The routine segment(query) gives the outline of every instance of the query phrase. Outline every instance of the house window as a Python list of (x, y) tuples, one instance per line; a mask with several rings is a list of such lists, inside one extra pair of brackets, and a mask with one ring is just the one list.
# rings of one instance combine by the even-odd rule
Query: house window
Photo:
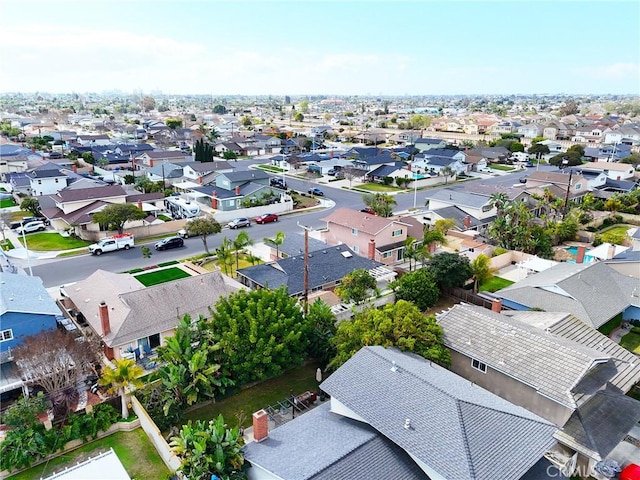
[(581, 183), (577, 183), (575, 186), (575, 190), (580, 190), (581, 188)]
[(354, 245), (352, 248), (352, 250), (356, 253), (360, 252), (359, 251), (359, 249), (357, 245)]
[(474, 359), (472, 359), (472, 367), (477, 370), (481, 371), (482, 373), (486, 373), (487, 369), (486, 364), (483, 363), (478, 360)]
[(352, 235), (357, 236), (358, 234), (358, 229), (354, 228), (352, 228), (351, 231)]
[(392, 256), (392, 252), (385, 252), (384, 254), (383, 252), (382, 258), (390, 258)]
[(13, 333), (11, 329), (8, 329), (0, 331), (0, 342), (8, 341), (13, 339)]
[(392, 237), (394, 237), (402, 235), (403, 232), (402, 229), (398, 229), (400, 230), (396, 230), (392, 232)]

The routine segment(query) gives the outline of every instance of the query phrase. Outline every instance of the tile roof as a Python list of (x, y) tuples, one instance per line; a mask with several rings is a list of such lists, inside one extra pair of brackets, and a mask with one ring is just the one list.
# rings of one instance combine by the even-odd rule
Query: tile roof
[(587, 373), (597, 366), (598, 362), (609, 362), (610, 356), (567, 339), (551, 334), (512, 317), (500, 314), (479, 306), (459, 304), (439, 316), (438, 321), (444, 331), (444, 342), (450, 348), (472, 358), (479, 360), (495, 370), (514, 378), (531, 387), (541, 394), (569, 408), (576, 408), (576, 401), (572, 392)]
[(245, 459), (253, 465), (263, 468), (284, 480), (353, 480), (365, 478), (372, 480), (398, 480), (429, 479), (426, 475), (407, 454), (368, 425), (331, 412), (329, 402), (322, 405), (271, 431), (266, 439), (259, 443), (254, 442), (247, 444), (244, 448)]
[(126, 195), (125, 190), (119, 185), (107, 185), (105, 186), (100, 186), (78, 189), (64, 189), (59, 191), (55, 198), (60, 202), (70, 202), (86, 200), (95, 200)]
[(548, 269), (530, 276), (495, 293), (496, 296), (512, 301), (530, 308), (539, 308), (547, 311), (564, 312), (570, 313), (594, 328), (598, 328), (630, 305), (640, 306), (640, 298), (632, 295), (637, 286), (637, 279), (626, 277), (603, 262), (595, 262), (587, 264), (560, 263)]
[(354, 210), (347, 208), (339, 208), (332, 211), (328, 216), (321, 219), (327, 222), (329, 229), (331, 224), (334, 224), (350, 228), (355, 228), (360, 232), (366, 233), (372, 235), (377, 235), (385, 229), (391, 226), (392, 228), (397, 225), (408, 226), (399, 220), (377, 216)]
[(229, 286), (221, 274), (217, 272), (195, 276), (146, 288), (131, 275), (113, 273), (98, 269), (95, 273), (66, 290), (69, 296), (96, 332), (101, 332), (101, 326), (97, 314), (100, 302), (105, 301), (109, 308), (111, 331), (103, 340), (110, 347), (116, 347), (146, 336), (170, 330), (177, 325), (178, 318), (188, 314), (193, 319), (208, 315), (210, 307), (214, 306), (219, 298), (233, 293), (235, 289)]
[[(458, 479), (518, 479), (539, 459), (553, 442), (552, 436), (555, 426), (526, 410), (514, 405), (443, 368), (415, 355), (375, 346), (363, 348), (321, 384), (321, 388), (332, 396), (332, 402), (337, 401), (360, 418), (407, 452), (411, 456), (445, 478)], [(407, 418), (410, 422), (410, 428), (404, 428)]]
[[(634, 354), (609, 338), (572, 315), (564, 314), (556, 314), (562, 316), (546, 326), (551, 334), (567, 339), (603, 353), (613, 358), (618, 368), (617, 373), (609, 382), (626, 394), (640, 379), (640, 359)], [(502, 312), (511, 317), (527, 322), (527, 318), (531, 319), (541, 315), (548, 315), (548, 312), (514, 311)]]
[(11, 312), (30, 314), (57, 315), (62, 313), (43, 285), (41, 277), (14, 274), (0, 271), (0, 315)]
[[(359, 269), (370, 270), (377, 267), (383, 266), (383, 264), (357, 255), (350, 249), (344, 245), (328, 246), (320, 250), (309, 252), (309, 291), (335, 282), (354, 270)], [(290, 295), (300, 295), (304, 290), (304, 255), (300, 254), (282, 259), (278, 261), (245, 268), (237, 270), (239, 274), (266, 288), (277, 288), (281, 286), (286, 286)]]

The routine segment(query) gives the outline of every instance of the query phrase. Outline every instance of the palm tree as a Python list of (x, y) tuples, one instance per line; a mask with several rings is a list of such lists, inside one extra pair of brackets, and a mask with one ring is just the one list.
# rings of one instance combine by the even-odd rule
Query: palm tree
[(489, 206), (497, 208), (497, 215), (500, 217), (504, 211), (505, 208), (509, 201), (508, 195), (503, 192), (498, 192), (491, 195), (489, 201)]
[(268, 244), (269, 245), (275, 246), (276, 250), (276, 259), (280, 260), (279, 251), (279, 247), (283, 244), (285, 239), (285, 235), (284, 232), (278, 231), (280, 232), (277, 232), (274, 238), (265, 238), (263, 239), (264, 243)]
[(223, 265), (224, 273), (228, 275), (228, 266), (233, 265), (233, 256), (231, 250), (232, 246), (232, 242), (225, 236), (220, 246), (215, 250), (219, 261)]
[(448, 184), (448, 178), (454, 175), (455, 173), (451, 166), (447, 165), (440, 169), (440, 173), (445, 176), (445, 185)]
[(491, 278), (497, 273), (497, 269), (491, 266), (490, 260), (485, 254), (480, 254), (471, 262), (471, 266), (473, 274), (472, 278), (474, 279), (473, 289), (474, 293), (477, 293), (479, 285), (485, 282)]
[(418, 260), (418, 256), (421, 249), (416, 243), (416, 239), (412, 237), (407, 237), (404, 243), (404, 250), (403, 255), (409, 262), (409, 270), (411, 273), (413, 266), (413, 262)]
[(114, 360), (114, 367), (108, 367), (103, 370), (98, 384), (109, 387), (107, 391), (110, 395), (116, 392), (121, 396), (122, 412), (122, 418), (127, 419), (129, 415), (126, 396), (127, 390), (133, 387), (141, 387), (143, 382), (138, 378), (145, 372), (142, 368), (136, 364), (134, 360), (128, 359)]
[(233, 246), (235, 251), (236, 267), (236, 272), (239, 267), (239, 256), (242, 250), (247, 247), (253, 245), (253, 242), (249, 236), (246, 232), (240, 232), (237, 236), (233, 242)]

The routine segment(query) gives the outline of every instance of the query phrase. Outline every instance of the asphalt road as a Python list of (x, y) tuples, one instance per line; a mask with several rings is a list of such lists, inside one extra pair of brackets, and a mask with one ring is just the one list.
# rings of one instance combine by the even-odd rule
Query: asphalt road
[[(106, 253), (101, 256), (87, 255), (46, 260), (32, 260), (33, 274), (41, 277), (46, 288), (75, 282), (84, 279), (99, 269), (115, 272), (121, 272), (137, 268), (141, 268), (172, 260), (177, 260), (204, 253), (204, 246), (201, 238), (188, 238), (183, 248), (157, 252), (153, 248), (153, 241), (146, 244), (152, 248), (152, 258), (144, 259), (139, 245), (130, 250)], [(295, 213), (281, 216), (279, 222), (262, 225), (254, 224), (246, 230), (254, 242), (260, 242), (266, 237), (273, 237), (279, 230), (289, 234), (303, 231), (299, 225), (315, 228), (327, 226), (322, 220), (329, 212), (321, 211)], [(334, 201), (337, 207), (342, 206), (357, 209), (363, 208), (362, 194), (308, 180), (301, 180), (287, 177), (288, 187), (305, 192), (314, 185), (322, 189), (326, 197)], [(479, 181), (489, 184), (498, 184), (509, 186), (518, 183), (519, 178), (533, 170), (529, 168), (526, 172), (522, 170), (506, 175), (488, 177)], [(209, 236), (207, 241), (210, 252), (219, 246), (225, 236), (230, 239), (235, 238), (239, 230), (230, 230), (225, 227), (220, 234)], [(406, 211), (414, 206), (414, 191), (394, 196), (397, 203), (394, 211)], [(417, 190), (416, 207), (424, 207), (426, 194), (441, 188), (464, 188), (465, 184), (451, 184), (426, 190)], [(237, 163), (238, 170), (247, 168), (256, 161)], [(15, 261), (24, 268), (26, 268), (26, 261)], [(550, 170), (556, 168), (544, 166), (540, 169)]]

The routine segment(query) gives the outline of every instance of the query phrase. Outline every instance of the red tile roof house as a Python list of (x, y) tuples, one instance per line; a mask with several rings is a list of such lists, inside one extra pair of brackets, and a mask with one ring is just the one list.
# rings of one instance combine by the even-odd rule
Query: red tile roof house
[(326, 230), (322, 234), (322, 238), (327, 244), (334, 245), (345, 244), (358, 254), (388, 265), (402, 262), (405, 242), (409, 236), (409, 232), (415, 225), (403, 220), (381, 217), (346, 208), (339, 208), (323, 219), (327, 224)]

